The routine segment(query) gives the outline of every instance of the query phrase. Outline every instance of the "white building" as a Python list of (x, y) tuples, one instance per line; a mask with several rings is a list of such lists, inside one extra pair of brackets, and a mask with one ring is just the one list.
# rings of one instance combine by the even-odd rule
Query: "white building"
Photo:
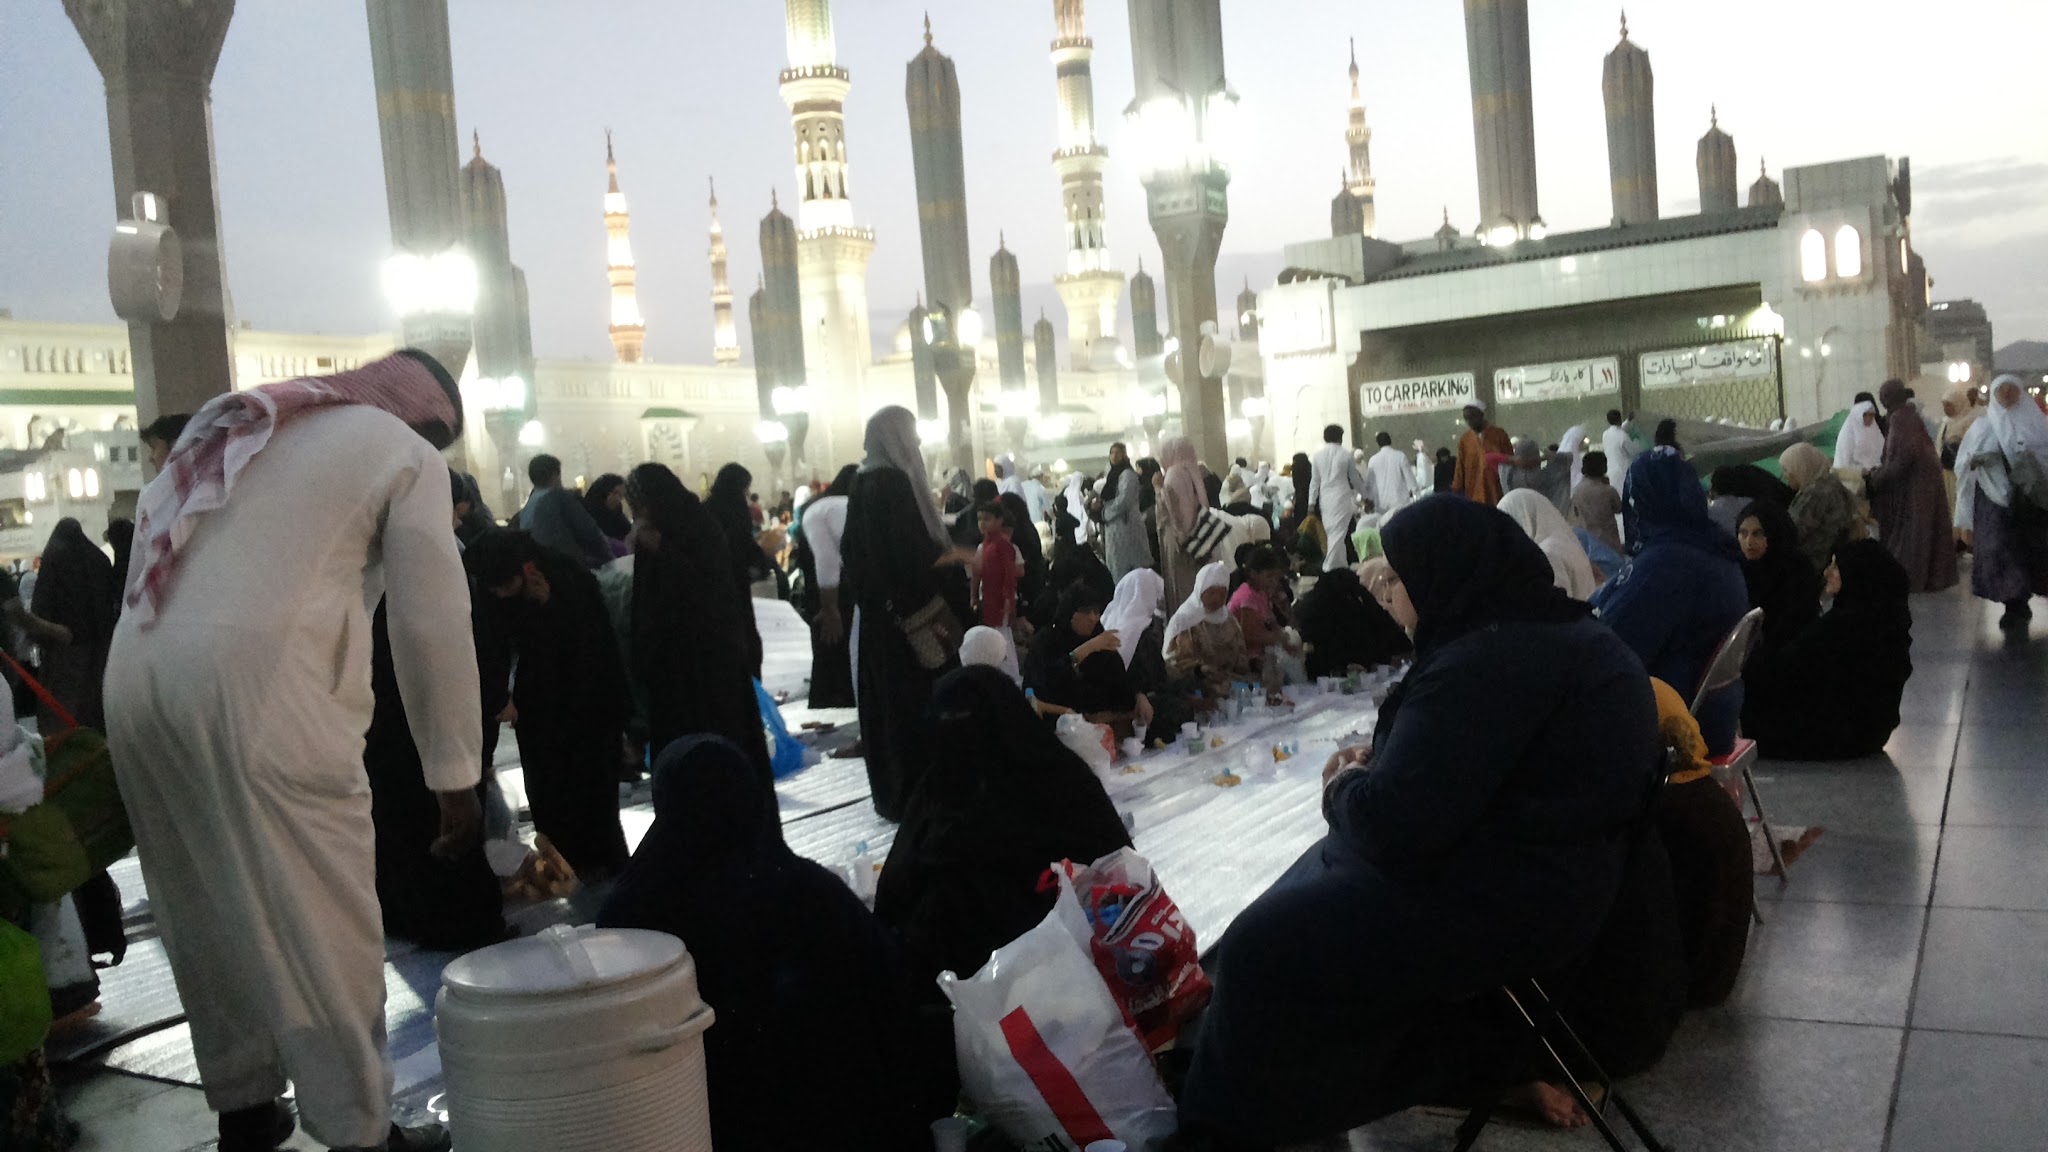
[(1782, 193), (1768, 176), (1758, 181), (1743, 209), (1482, 246), (1443, 232), (1434, 240), (1399, 247), (1354, 236), (1290, 245), (1282, 282), (1259, 295), (1259, 323), (1271, 438), (1264, 450), (1278, 459), (1319, 439), (1324, 424), (1340, 424), (1362, 440), (1387, 429), (1400, 445), (1422, 438), (1433, 447), (1455, 439), (1464, 403), (1478, 401), (1508, 430), (1553, 440), (1574, 422), (1603, 428), (1607, 409), (1763, 425), (1782, 415), (1803, 423), (1823, 419), (1888, 378), (1917, 375), (1916, 329), (1926, 306), (1926, 280), (1910, 247), (1910, 175), (1906, 162), (1869, 157), (1787, 170)]

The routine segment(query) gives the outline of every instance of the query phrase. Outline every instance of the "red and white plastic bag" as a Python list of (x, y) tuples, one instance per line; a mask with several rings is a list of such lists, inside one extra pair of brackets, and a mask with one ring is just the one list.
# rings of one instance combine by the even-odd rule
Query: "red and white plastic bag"
[(1087, 941), (1091, 936), (1086, 917), (1072, 891), (1063, 884), (1054, 909), (1042, 923), (996, 951), (981, 970), (967, 979), (945, 972), (938, 982), (953, 1005), (957, 1059), (962, 1086), (980, 1113), (1019, 1147), (1077, 1152), (1095, 1141), (1119, 1140), (1134, 1152), (1157, 1152), (1177, 1132), (1177, 1112), (1144, 1047), (1098, 972)]
[(1180, 1027), (1207, 1006), (1212, 987), (1200, 966), (1196, 937), (1144, 857), (1126, 847), (1083, 868), (1066, 861), (1056, 870), (1064, 895), (1071, 895), (1083, 916), (1081, 941), (1087, 946), (1102, 979), (1149, 1051), (1157, 1052), (1177, 1037)]

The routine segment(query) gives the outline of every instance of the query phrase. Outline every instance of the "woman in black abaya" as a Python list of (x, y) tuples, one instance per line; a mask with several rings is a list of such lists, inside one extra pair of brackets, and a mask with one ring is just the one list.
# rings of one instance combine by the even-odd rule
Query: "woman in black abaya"
[[(44, 549), (30, 608), (31, 614), (70, 631), (70, 643), (43, 647), (40, 681), (81, 725), (98, 730), (106, 728), (101, 687), (118, 606), (117, 576), (105, 553), (85, 536), (79, 521), (68, 516), (57, 523)], [(37, 704), (41, 732), (59, 732), (59, 723), (45, 705)]]
[(730, 462), (720, 470), (703, 505), (724, 536), (731, 579), (740, 592), (740, 599), (735, 607), (741, 618), (748, 643), (750, 678), (760, 677), (763, 654), (752, 601), (752, 585), (773, 574), (773, 568), (757, 542), (748, 500), (752, 481), (751, 473), (742, 465)]
[[(865, 435), (866, 456), (852, 486), (842, 547), (845, 598), (857, 611), (854, 640), (860, 728), (873, 802), (878, 813), (889, 820), (899, 820), (930, 758), (929, 729), (924, 717), (936, 679), (958, 664), (957, 645), (968, 616), (967, 583), (959, 566), (970, 554), (949, 551), (951, 542), (934, 507), (912, 412), (892, 405), (871, 416)], [(950, 644), (940, 637), (943, 656), (937, 668), (921, 663), (902, 622), (930, 606), (935, 597), (946, 605), (941, 618), (950, 618)]]
[(786, 1149), (786, 1126), (773, 1118), (800, 1100), (808, 1143), (844, 1149), (909, 1149), (928, 1141), (926, 1122), (916, 1098), (930, 1076), (917, 1064), (912, 987), (901, 951), (885, 929), (838, 877), (793, 853), (782, 840), (772, 789), (738, 749), (716, 737), (692, 737), (667, 746), (654, 765), (654, 823), (598, 914), (600, 927), (658, 930), (686, 940), (702, 994), (718, 1016), (703, 1042), (713, 1139), (721, 1152)]
[(722, 735), (745, 752), (772, 787), (772, 776), (752, 681), (756, 650), (748, 594), (734, 581), (725, 536), (704, 506), (666, 466), (649, 463), (631, 470), (625, 491), (637, 519), (630, 661), (646, 699), (650, 744), (656, 753), (684, 735)]
[(825, 492), (806, 505), (792, 551), (795, 565), (803, 576), (803, 597), (799, 606), (810, 622), (813, 657), (807, 704), (814, 708), (844, 708), (856, 705), (849, 645), (851, 611), (842, 594), (843, 564), (841, 546), (846, 523), (847, 503), (858, 468), (847, 464)]

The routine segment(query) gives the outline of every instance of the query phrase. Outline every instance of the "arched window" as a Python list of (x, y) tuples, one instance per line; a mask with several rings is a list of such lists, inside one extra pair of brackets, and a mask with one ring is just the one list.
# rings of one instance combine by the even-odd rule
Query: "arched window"
[(1800, 259), (1802, 279), (1808, 283), (1815, 283), (1826, 279), (1828, 274), (1827, 241), (1819, 230), (1809, 229), (1802, 237), (1800, 248)]
[(1836, 275), (1845, 278), (1861, 277), (1863, 268), (1860, 233), (1853, 225), (1844, 225), (1835, 234), (1835, 257)]

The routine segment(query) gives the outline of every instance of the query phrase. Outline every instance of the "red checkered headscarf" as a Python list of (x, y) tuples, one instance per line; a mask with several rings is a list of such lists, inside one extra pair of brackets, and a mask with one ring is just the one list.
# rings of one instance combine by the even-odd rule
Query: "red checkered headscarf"
[(277, 429), (305, 412), (338, 405), (363, 405), (382, 409), (424, 433), (443, 448), (461, 433), (462, 419), (457, 389), (440, 365), (424, 354), (407, 349), (355, 370), (327, 376), (299, 378), (214, 397), (190, 419), (160, 474), (145, 487), (139, 499), (134, 552), (126, 584), (125, 608), (145, 628), (152, 624), (167, 602), (188, 540), (200, 516), (225, 506), (243, 469), (266, 446)]

